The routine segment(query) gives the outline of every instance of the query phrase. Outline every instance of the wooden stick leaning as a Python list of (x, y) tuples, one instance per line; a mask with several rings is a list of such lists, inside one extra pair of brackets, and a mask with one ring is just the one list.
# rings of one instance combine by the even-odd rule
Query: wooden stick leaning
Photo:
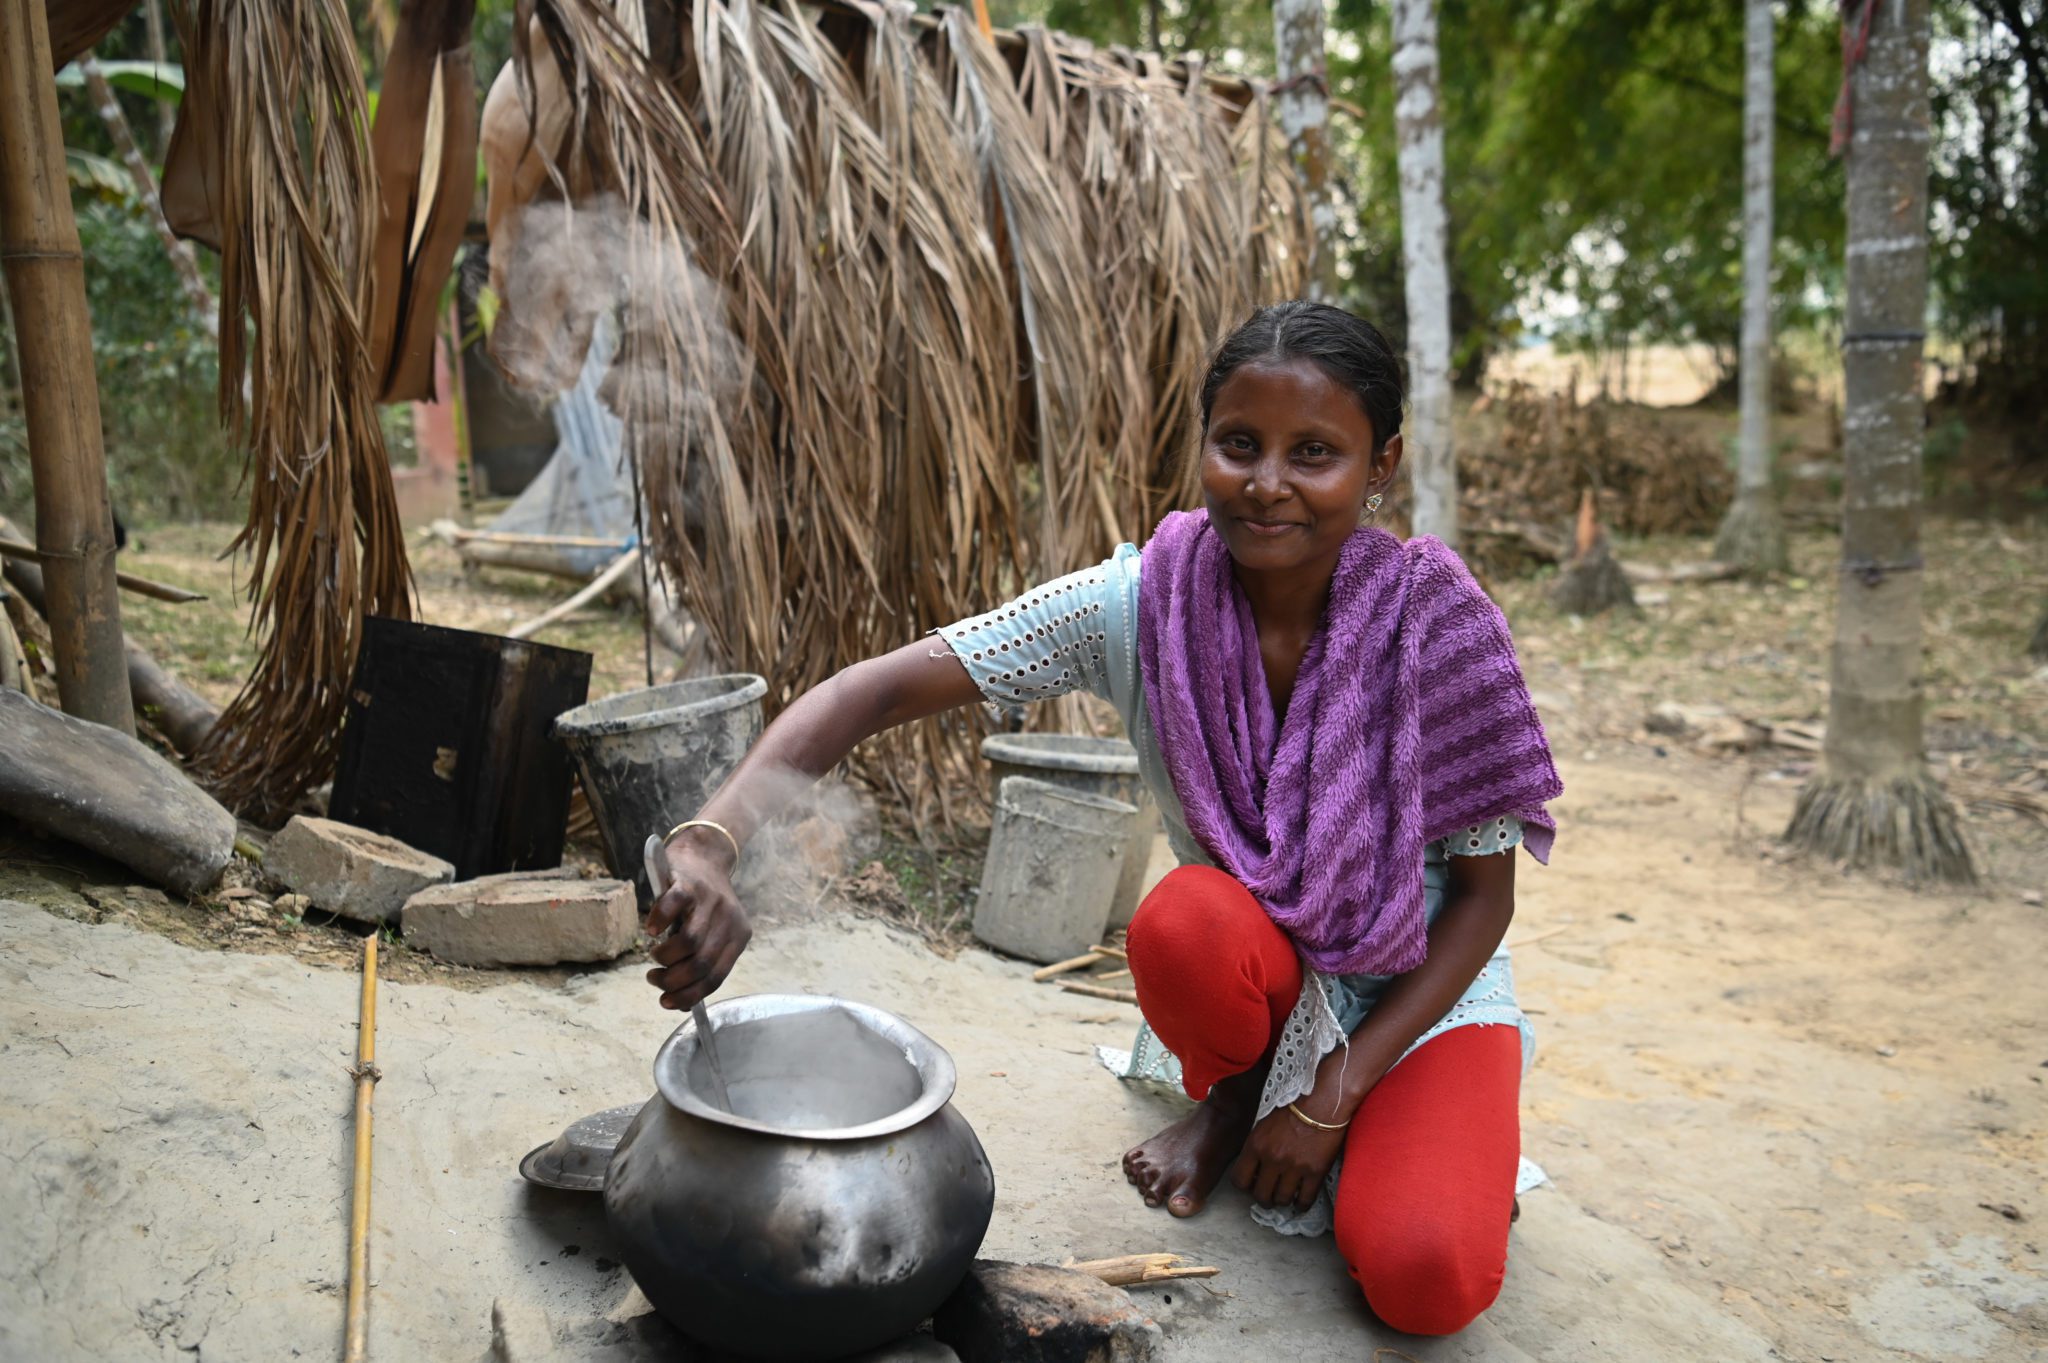
[[(119, 587), (140, 595), (179, 604), (208, 599), (205, 594), (117, 570), (116, 580)], [(43, 565), (44, 555), (35, 546), (9, 539), (0, 539), (0, 556), (15, 558)]]
[(641, 551), (636, 548), (619, 555), (584, 587), (554, 607), (506, 631), (506, 638), (528, 639), (543, 629), (561, 620), (596, 599), (608, 590), (639, 562)]
[(371, 1190), (372, 1093), (381, 1075), (375, 1062), (375, 1030), (377, 934), (365, 938), (357, 1056), (354, 1072), (355, 1084), (354, 1165), (348, 1255), (348, 1270), (343, 1363), (363, 1363), (367, 1345), (367, 1237)]

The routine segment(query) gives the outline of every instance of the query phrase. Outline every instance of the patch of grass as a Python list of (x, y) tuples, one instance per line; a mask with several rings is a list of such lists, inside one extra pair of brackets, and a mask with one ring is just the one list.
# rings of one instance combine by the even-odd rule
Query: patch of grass
[(876, 858), (894, 879), (901, 894), (909, 925), (926, 935), (956, 947), (967, 942), (987, 844), (985, 835), (927, 847), (915, 838), (892, 832), (883, 834)]

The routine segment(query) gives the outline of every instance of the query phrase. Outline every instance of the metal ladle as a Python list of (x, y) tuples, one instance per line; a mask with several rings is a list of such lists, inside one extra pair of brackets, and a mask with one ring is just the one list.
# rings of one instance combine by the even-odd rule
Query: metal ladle
[[(713, 1096), (722, 1109), (730, 1113), (733, 1109), (712, 1026), (704, 1004), (701, 1000), (692, 1005), (692, 1014), (696, 1029), (701, 1039), (714, 1090)], [(644, 866), (653, 895), (657, 902), (670, 886), (664, 843), (659, 835), (649, 835), (643, 847)]]

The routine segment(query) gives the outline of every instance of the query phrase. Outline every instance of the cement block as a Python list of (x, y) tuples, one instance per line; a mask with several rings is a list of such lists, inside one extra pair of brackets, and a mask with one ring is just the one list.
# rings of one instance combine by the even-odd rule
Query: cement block
[(1048, 1266), (977, 1260), (959, 1289), (939, 1309), (932, 1324), (936, 1338), (956, 1351), (961, 1363), (1149, 1363), (1160, 1348), (1162, 1331), (1124, 1292), (1087, 1274)]
[(975, 937), (999, 950), (1047, 964), (1074, 956), (1101, 941), (1119, 884), (1138, 809), (1128, 803), (1030, 778), (1012, 776), (998, 787), (995, 816), (972, 930)]
[(332, 820), (297, 815), (272, 839), (263, 859), (266, 872), (325, 911), (363, 922), (382, 923), (394, 920), (410, 896), (431, 885), (445, 883), (453, 877), (454, 866), (394, 839)]
[(0, 687), (0, 811), (31, 827), (60, 836), (131, 868), (141, 876), (186, 895), (200, 894), (215, 885), (232, 854), (236, 828), (234, 817), (196, 786), (179, 769), (135, 739), (116, 730), (68, 716), (12, 689)]
[(637, 902), (630, 881), (528, 878), (513, 874), (424, 889), (405, 902), (402, 921), (406, 943), (452, 963), (476, 966), (540, 965), (610, 960), (632, 947), (638, 927)]

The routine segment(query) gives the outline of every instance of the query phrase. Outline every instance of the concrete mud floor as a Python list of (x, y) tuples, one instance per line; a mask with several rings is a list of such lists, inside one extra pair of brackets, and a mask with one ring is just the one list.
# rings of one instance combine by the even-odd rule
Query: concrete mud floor
[[(2008, 884), (1981, 895), (1920, 895), (1758, 855), (1785, 815), (1789, 791), (1748, 788), (1732, 767), (1641, 760), (1572, 766), (1555, 864), (1520, 866), (1517, 985), (1539, 1028), (1539, 1060), (1524, 1089), (1524, 1146), (1556, 1182), (1524, 1196), (1502, 1299), (1461, 1337), (1428, 1341), (1389, 1333), (1368, 1315), (1328, 1240), (1285, 1240), (1250, 1223), (1234, 1190), (1186, 1223), (1143, 1207), (1120, 1177), (1119, 1154), (1172, 1116), (1173, 1101), (1114, 1082), (1093, 1060), (1095, 1044), (1128, 1045), (1134, 1010), (1030, 983), (1028, 967), (976, 951), (945, 961), (905, 934), (828, 909), (763, 926), (730, 991), (811, 990), (862, 999), (895, 1010), (952, 1050), (960, 1070), (957, 1104), (986, 1143), (999, 1184), (987, 1255), (1045, 1262), (1170, 1248), (1223, 1269), (1217, 1279), (1134, 1292), (1165, 1328), (1167, 1360), (1268, 1360), (2024, 1360), (2048, 1358), (2048, 1258), (2044, 1258), (2048, 919)], [(122, 924), (94, 926), (0, 901), (0, 1360), (260, 1360), (337, 1357), (341, 1332), (357, 977), (279, 956), (198, 950)], [(530, 1188), (516, 1176), (518, 1158), (577, 1117), (649, 1094), (651, 1055), (670, 1028), (631, 958), (610, 969), (478, 989), (386, 982), (379, 1007), (370, 1357), (472, 1363), (488, 1356), (494, 1299), (542, 1308), (565, 1358), (610, 1363), (659, 1356), (660, 1333), (608, 1244), (598, 1198)]]

